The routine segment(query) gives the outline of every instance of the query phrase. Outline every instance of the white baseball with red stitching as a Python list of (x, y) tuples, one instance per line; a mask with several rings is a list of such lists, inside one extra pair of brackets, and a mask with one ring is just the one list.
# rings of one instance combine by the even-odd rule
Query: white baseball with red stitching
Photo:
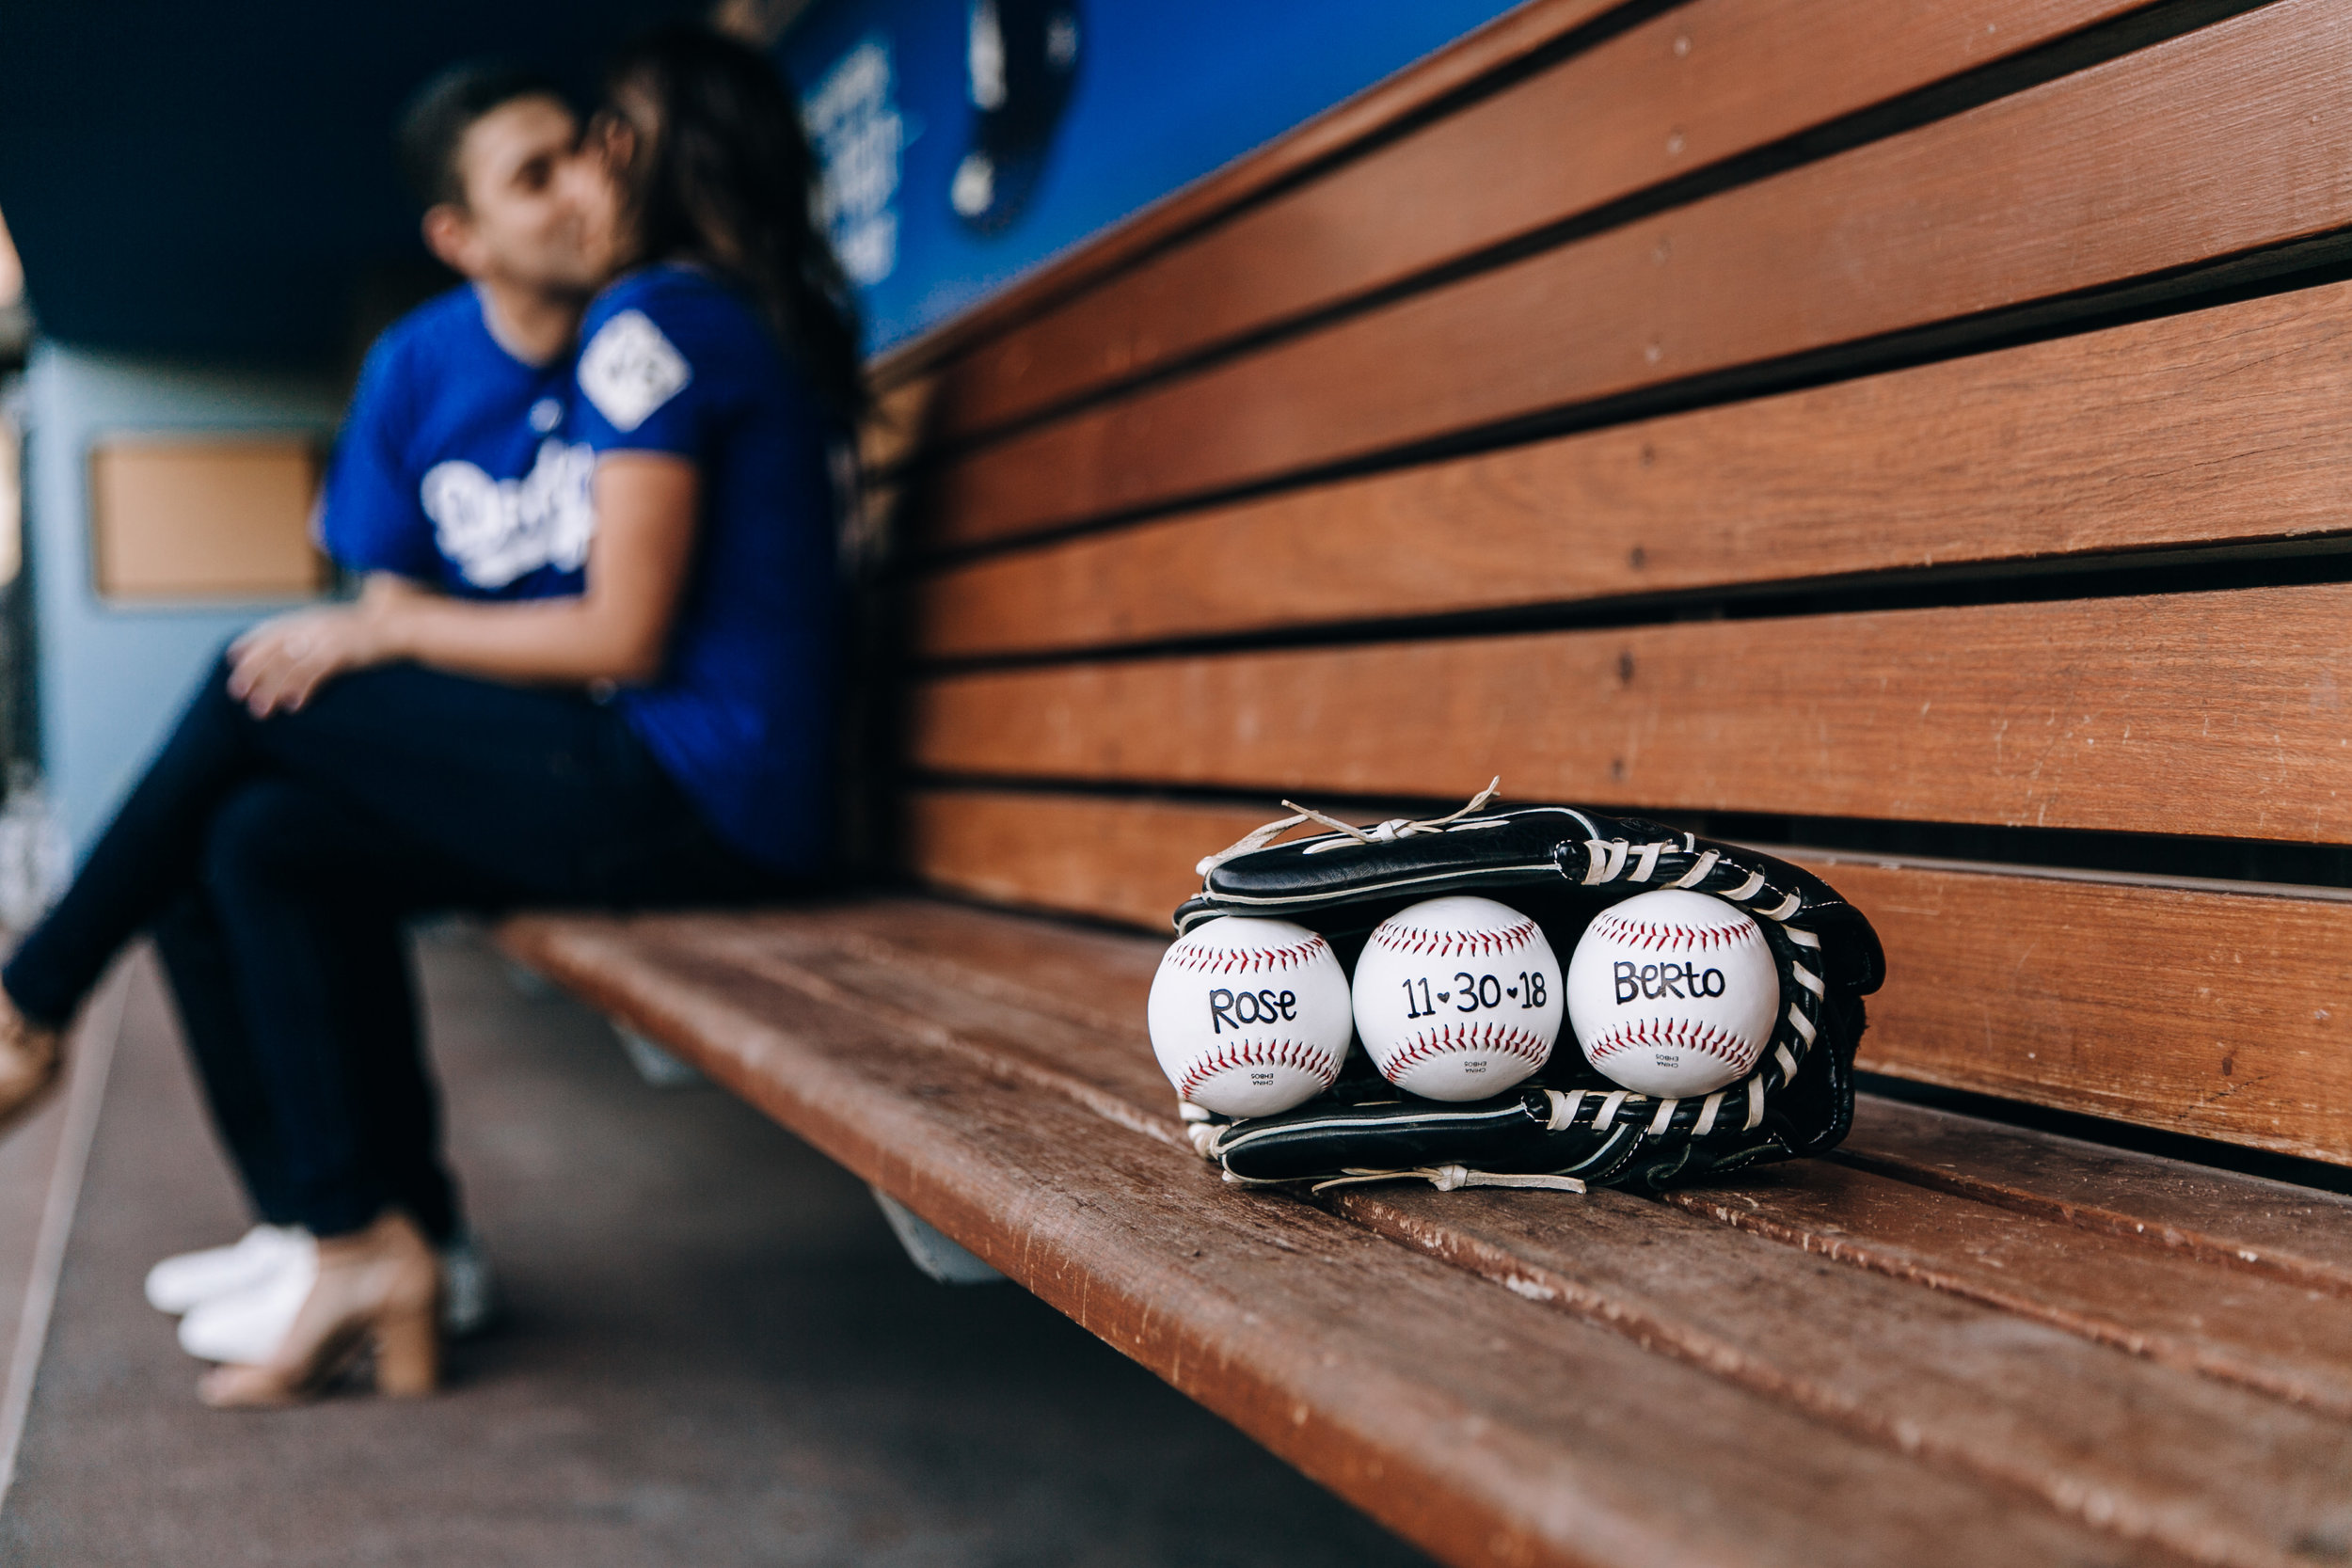
[(1777, 971), (1759, 927), (1748, 913), (1720, 899), (1687, 890), (1661, 890), (1634, 896), (1609, 908), (1591, 923), (1571, 956), (1566, 985), (1569, 1022), (1588, 1061), (1611, 1080), (1636, 1092), (1663, 1099), (1705, 1095), (1742, 1078), (1753, 1069), (1769, 1040), (1780, 1007)]
[(1359, 958), (1351, 993), (1357, 1030), (1375, 1064), (1391, 1082), (1414, 1094), (1451, 1102), (1481, 1100), (1506, 1090), (1541, 1068), (1549, 1058), (1563, 1022), (1562, 976), (1554, 952), (1535, 921), (1495, 899), (1451, 895), (1412, 905), (1375, 927)]
[(1148, 1023), (1155, 1056), (1182, 1099), (1217, 1114), (1238, 1117), (1263, 1116), (1290, 1108), (1328, 1088), (1340, 1070), (1350, 1038), (1348, 983), (1337, 957), (1320, 934), (1286, 921), (1228, 915), (1204, 923), (1173, 943), (1162, 958), (1148, 1001)]

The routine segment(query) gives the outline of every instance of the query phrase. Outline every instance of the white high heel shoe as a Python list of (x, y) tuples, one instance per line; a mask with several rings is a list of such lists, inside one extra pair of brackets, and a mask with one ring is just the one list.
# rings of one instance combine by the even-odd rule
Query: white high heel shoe
[(415, 1397), (430, 1393), (439, 1385), (438, 1258), (413, 1223), (396, 1211), (388, 1211), (363, 1230), (321, 1242), (316, 1249), (316, 1275), (284, 1338), (259, 1362), (216, 1366), (199, 1381), (199, 1397), (215, 1408), (249, 1408), (291, 1404), (317, 1396), (344, 1367), (372, 1350), (375, 1391), (392, 1397)]
[(299, 1227), (261, 1225), (251, 1228), (234, 1243), (176, 1255), (160, 1261), (148, 1272), (144, 1285), (146, 1298), (155, 1309), (173, 1315), (187, 1314), (208, 1302), (249, 1291), (287, 1268), (315, 1260), (315, 1241)]
[[(211, 1296), (190, 1308), (178, 1328), (179, 1344), (191, 1356), (218, 1363), (253, 1364), (265, 1360), (289, 1333), (317, 1277), (317, 1246), (305, 1232), (296, 1232), (307, 1246), (272, 1255), (273, 1271), (246, 1282), (241, 1288)], [(462, 1235), (437, 1255), (442, 1277), (440, 1318), (442, 1335), (453, 1340), (483, 1332), (496, 1317), (496, 1294), (487, 1261), (470, 1233)]]

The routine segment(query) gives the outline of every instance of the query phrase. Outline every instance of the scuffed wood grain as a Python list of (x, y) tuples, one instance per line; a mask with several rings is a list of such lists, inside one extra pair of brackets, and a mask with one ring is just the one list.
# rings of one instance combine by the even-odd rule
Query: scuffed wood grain
[(1681, 1208), (1833, 1259), (1988, 1305), (2167, 1366), (2229, 1381), (2342, 1420), (2352, 1418), (2352, 1315), (2336, 1296), (2248, 1272), (2214, 1267), (2195, 1259), (1826, 1161), (1806, 1161), (1747, 1173), (1733, 1188), (1676, 1190), (1665, 1200)]
[(2352, 1297), (2352, 1196), (2214, 1169), (2187, 1162), (2123, 1151), (2076, 1138), (2010, 1127), (1923, 1106), (1865, 1095), (1859, 1101), (1852, 1131), (1836, 1157), (1879, 1174), (1937, 1186), (1967, 1197), (2185, 1253), (2205, 1262), (2265, 1273), (2297, 1285)]
[(1818, 1258), (1626, 1194), (1597, 1193), (1580, 1202), (1401, 1186), (1351, 1192), (1335, 1204), (1345, 1216), (1535, 1300), (1897, 1447), (2041, 1497), (2056, 1508), (2208, 1562), (2282, 1564), (2305, 1561), (2310, 1544), (2341, 1528), (2344, 1497), (2352, 1495), (2352, 1437), (2339, 1422), (2191, 1372), (2157, 1368), (2063, 1331), (1862, 1269), (1824, 1266)]

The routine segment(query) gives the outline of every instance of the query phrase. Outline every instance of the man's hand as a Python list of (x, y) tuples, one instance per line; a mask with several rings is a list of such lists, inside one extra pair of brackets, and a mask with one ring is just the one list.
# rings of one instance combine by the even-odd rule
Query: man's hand
[(401, 657), (394, 639), (395, 595), (372, 594), (358, 605), (307, 610), (273, 618), (247, 631), (231, 645), (230, 690), (257, 719), (301, 708), (321, 685), (342, 673)]

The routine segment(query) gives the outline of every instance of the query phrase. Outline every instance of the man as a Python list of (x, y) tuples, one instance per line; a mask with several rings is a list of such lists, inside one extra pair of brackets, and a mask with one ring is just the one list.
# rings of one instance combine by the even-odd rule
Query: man
[[(580, 235), (581, 215), (557, 179), (579, 141), (575, 115), (543, 79), (501, 66), (466, 64), (440, 74), (411, 102), (399, 134), (403, 169), (423, 205), (422, 234), (431, 252), (467, 280), (389, 328), (370, 352), (330, 467), (318, 525), (321, 544), (346, 569), (366, 574), (365, 594), (394, 593), (412, 583), (455, 596), (508, 598), (577, 594), (595, 518), (588, 495), (594, 457), (562, 440), (577, 324), (596, 285)], [(283, 1336), (315, 1278), (315, 1248), (306, 1233), (281, 1226), (281, 1178), (218, 923), (200, 895), (182, 901), (155, 927), (215, 1122), (263, 1222), (234, 1245), (168, 1259), (150, 1273), (148, 1297), (161, 1310), (183, 1313), (182, 1345), (207, 1360), (259, 1363)], [(444, 1256), (446, 1327), (455, 1335), (483, 1327), (492, 1309), (486, 1271), (464, 1227), (451, 1175), (439, 1165), (408, 1173), (400, 1200)], [(359, 1086), (373, 1106), (415, 1105), (434, 1091), (420, 1059), (413, 988), (405, 972), (340, 976), (340, 999), (370, 1028), (400, 1032), (402, 1049), (378, 1054), (402, 1066)]]
[(456, 595), (507, 597), (577, 594), (593, 521), (587, 494), (591, 461), (561, 439), (575, 330), (596, 284), (581, 239), (581, 216), (558, 187), (558, 174), (577, 145), (578, 126), (568, 107), (536, 78), (495, 68), (463, 67), (436, 80), (410, 109), (402, 132), (403, 163), (425, 207), (421, 230), (433, 254), (469, 281), (414, 311), (385, 333), (369, 356), (330, 474), (321, 521), (324, 545), (346, 569), (393, 575)]

